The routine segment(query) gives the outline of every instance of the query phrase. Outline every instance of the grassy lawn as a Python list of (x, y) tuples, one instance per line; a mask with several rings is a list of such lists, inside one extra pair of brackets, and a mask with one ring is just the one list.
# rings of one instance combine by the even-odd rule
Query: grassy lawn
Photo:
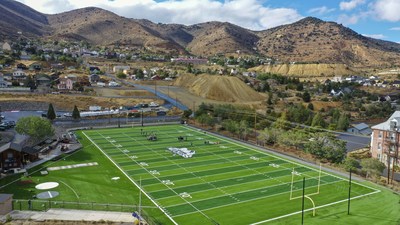
[[(235, 224), (299, 224), (301, 220), (301, 205), (302, 179), (306, 177), (306, 194), (315, 203), (317, 216), (313, 217), (311, 200), (306, 199), (305, 224), (400, 224), (400, 197), (392, 192), (369, 185), (354, 182), (352, 186), (352, 196), (351, 215), (347, 215), (348, 180), (293, 162), (209, 134), (186, 126), (174, 125), (170, 126), (145, 127), (99, 130), (86, 130), (78, 133), (85, 148), (58, 161), (46, 163), (40, 167), (51, 167), (95, 162), (99, 165), (52, 171), (47, 175), (40, 175), (40, 168), (29, 177), (1, 188), (2, 193), (14, 193), (15, 199), (28, 199), (42, 191), (34, 189), (36, 184), (49, 181), (61, 183), (55, 190), (61, 194), (53, 199), (60, 206), (62, 201), (71, 201), (137, 205), (139, 194), (138, 185), (143, 189), (142, 202), (145, 211), (161, 224)], [(192, 158), (185, 158), (168, 151), (168, 147), (187, 148), (196, 152)], [(156, 134), (157, 141), (146, 140), (150, 134)], [(1, 187), (10, 182), (11, 178), (0, 180)], [(157, 204), (165, 213), (155, 207)], [(177, 137), (184, 137), (181, 142)], [(291, 192), (294, 199), (290, 200)]]

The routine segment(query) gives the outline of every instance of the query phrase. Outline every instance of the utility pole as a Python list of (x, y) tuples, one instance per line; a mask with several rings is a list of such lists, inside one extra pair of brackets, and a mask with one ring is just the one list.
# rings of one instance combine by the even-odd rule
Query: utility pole
[(348, 198), (348, 213), (346, 214), (350, 215), (350, 209), (351, 193), (351, 186), (352, 182), (351, 184), (352, 178), (352, 171), (350, 167), (349, 181), (349, 185)]
[(304, 223), (304, 207), (305, 191), (305, 177), (303, 177), (303, 185), (302, 200), (302, 215), (301, 224), (303, 225)]
[[(393, 146), (394, 150), (394, 154), (392, 166), (392, 171), (391, 184), (393, 184), (393, 181), (395, 173), (395, 168), (397, 164), (398, 160), (398, 139), (397, 124), (397, 120), (395, 124), (393, 127), (393, 134), (391, 134), (395, 137), (393, 137), (394, 141)], [(389, 171), (389, 166), (388, 169)]]
[(254, 117), (255, 115), (254, 122), (254, 127), (255, 141), (256, 145), (258, 145), (257, 134), (256, 126), (257, 120), (257, 112), (255, 109), (255, 113)]

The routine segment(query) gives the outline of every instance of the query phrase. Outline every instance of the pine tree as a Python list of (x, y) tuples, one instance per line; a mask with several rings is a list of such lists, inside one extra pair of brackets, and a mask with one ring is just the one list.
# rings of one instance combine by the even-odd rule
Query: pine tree
[(54, 120), (56, 118), (56, 114), (54, 109), (52, 103), (50, 103), (48, 109), (47, 114), (47, 118), (50, 120)]
[(80, 112), (75, 104), (72, 114), (72, 118), (77, 119), (81, 118), (80, 117)]

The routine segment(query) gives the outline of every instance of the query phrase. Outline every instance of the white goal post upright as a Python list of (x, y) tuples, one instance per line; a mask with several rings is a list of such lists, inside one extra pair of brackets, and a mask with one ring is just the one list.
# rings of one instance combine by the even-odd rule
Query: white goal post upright
[[(293, 197), (294, 181), (294, 177), (296, 174), (296, 172), (293, 167), (292, 172), (291, 186), (290, 195), (290, 200), (297, 199), (297, 198), (301, 198), (302, 196)], [(307, 196), (310, 196), (315, 195), (320, 193), (321, 176), (322, 172), (322, 167), (320, 163), (320, 165), (318, 179), (317, 191), (313, 193), (307, 194)]]
[[(313, 206), (313, 216), (315, 216), (315, 204), (311, 197), (310, 196), (319, 194), (320, 193), (321, 175), (322, 167), (320, 163), (320, 165), (318, 179), (317, 192), (312, 193), (305, 195), (304, 196), (306, 198), (310, 200)], [(296, 173), (293, 167), (292, 172), (291, 186), (290, 195), (290, 200), (298, 199), (299, 198), (303, 198), (303, 196), (296, 196), (298, 197), (293, 197), (294, 179), (294, 175), (295, 177)]]

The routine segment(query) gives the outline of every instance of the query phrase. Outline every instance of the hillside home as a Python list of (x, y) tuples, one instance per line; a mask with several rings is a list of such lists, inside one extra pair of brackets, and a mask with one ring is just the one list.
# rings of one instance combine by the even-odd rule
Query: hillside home
[(361, 135), (371, 135), (372, 131), (368, 125), (364, 123), (359, 123), (361, 124), (352, 124), (347, 130), (347, 132), (356, 134)]
[(20, 70), (15, 70), (12, 74), (13, 79), (17, 79), (21, 78), (26, 77), (26, 73), (24, 71)]
[(398, 88), (400, 88), (400, 80), (395, 80), (394, 82), (393, 80), (392, 86)]
[(113, 69), (114, 74), (115, 73), (124, 71), (125, 70), (129, 71), (130, 70), (130, 66), (114, 66)]
[(59, 78), (59, 84), (57, 86), (58, 90), (65, 90), (70, 91), (68, 90), (73, 90), (73, 85), (75, 82), (71, 79), (67, 77), (61, 77), (63, 78)]
[(2, 44), (2, 50), (5, 51), (11, 51), (12, 49), (10, 44), (6, 42)]
[(4, 77), (2, 73), (0, 73), (0, 88), (7, 88), (8, 87), (8, 83), (4, 80)]
[(89, 75), (89, 82), (92, 83), (96, 83), (100, 81), (100, 76), (97, 74), (93, 74)]
[(18, 63), (16, 67), (17, 69), (18, 70), (27, 70), (28, 68), (25, 64), (21, 63), (19, 63), (19, 65)]
[(36, 82), (38, 86), (42, 85), (43, 86), (49, 86), (51, 82), (51, 79), (46, 75), (38, 75), (36, 78)]
[[(383, 163), (387, 166), (389, 162), (392, 167), (394, 161), (394, 156), (398, 153), (400, 146), (400, 111), (395, 111), (392, 115), (388, 120), (382, 123), (376, 125), (372, 127), (372, 132), (371, 139), (370, 150), (372, 157), (377, 159)], [(398, 160), (396, 165), (400, 165), (400, 160)]]
[(208, 62), (208, 60), (206, 59), (188, 58), (171, 58), (171, 62), (173, 63), (190, 64), (198, 65), (203, 64), (207, 64)]

